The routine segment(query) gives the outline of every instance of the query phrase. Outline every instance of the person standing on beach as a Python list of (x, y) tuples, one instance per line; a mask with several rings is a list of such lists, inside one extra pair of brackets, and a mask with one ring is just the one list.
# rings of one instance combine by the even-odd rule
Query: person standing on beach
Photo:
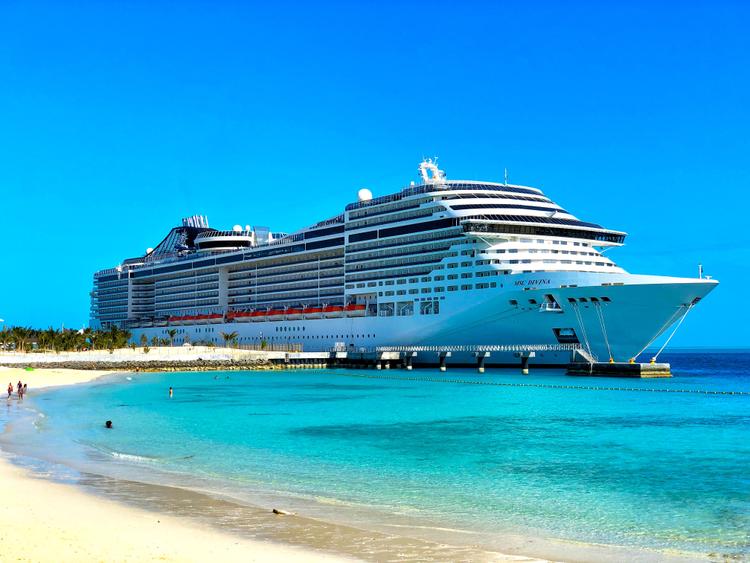
[(17, 384), (17, 392), (19, 400), (23, 398), (22, 395), (23, 391), (22, 387), (22, 382), (19, 380)]
[(13, 389), (13, 387), (12, 382), (9, 382), (7, 390), (8, 392), (8, 399), (10, 399), (12, 395)]
[(27, 392), (27, 383), (25, 383), (24, 382), (22, 392), (23, 390), (23, 395), (25, 396)]

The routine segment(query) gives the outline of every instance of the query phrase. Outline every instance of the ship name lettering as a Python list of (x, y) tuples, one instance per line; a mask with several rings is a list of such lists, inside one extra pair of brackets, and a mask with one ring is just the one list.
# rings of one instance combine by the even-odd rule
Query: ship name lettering
[(531, 279), (529, 280), (517, 280), (515, 283), (516, 286), (522, 286), (543, 285), (550, 285), (550, 279)]

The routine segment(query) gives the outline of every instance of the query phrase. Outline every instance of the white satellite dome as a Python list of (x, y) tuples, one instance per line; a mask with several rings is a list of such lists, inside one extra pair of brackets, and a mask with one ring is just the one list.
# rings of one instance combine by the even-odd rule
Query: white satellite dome
[(150, 247), (146, 249), (146, 253), (147, 255), (152, 253), (154, 249)]
[(234, 225), (233, 230), (232, 228), (233, 232), (239, 233), (243, 231), (242, 226), (238, 224), (239, 225)]
[(373, 196), (372, 192), (368, 189), (367, 188), (363, 188), (358, 191), (358, 200), (359, 202), (363, 202), (372, 200)]

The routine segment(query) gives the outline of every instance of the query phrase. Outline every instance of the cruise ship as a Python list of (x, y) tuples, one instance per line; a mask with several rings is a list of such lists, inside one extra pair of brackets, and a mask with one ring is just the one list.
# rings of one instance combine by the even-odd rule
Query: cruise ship
[(457, 350), (448, 362), (468, 363), (472, 347), (497, 347), (487, 364), (513, 362), (512, 346), (539, 347), (533, 363), (567, 363), (571, 344), (589, 361), (627, 361), (639, 357), (654, 340), (680, 322), (691, 309), (718, 284), (713, 279), (630, 274), (612, 260), (608, 251), (623, 244), (627, 233), (580, 220), (536, 188), (505, 183), (448, 179), (431, 158), (419, 164), (417, 181), (395, 193), (375, 198), (364, 188), (343, 212), (293, 233), (275, 232), (267, 227), (235, 225), (231, 230), (214, 230), (203, 215), (186, 218), (143, 256), (124, 260), (116, 267), (95, 272), (91, 301), (91, 326), (105, 328), (113, 325), (130, 330), (134, 340), (161, 338), (176, 330), (175, 344), (224, 344), (224, 335), (235, 332), (237, 345), (258, 346), (294, 344), (306, 351), (416, 348)]

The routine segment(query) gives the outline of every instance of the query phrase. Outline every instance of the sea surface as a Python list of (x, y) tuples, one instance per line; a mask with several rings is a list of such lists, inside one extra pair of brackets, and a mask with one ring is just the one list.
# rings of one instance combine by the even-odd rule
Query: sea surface
[[(17, 459), (46, 475), (95, 488), (100, 493), (163, 505), (175, 513), (195, 505), (196, 499), (159, 501), (159, 486), (199, 494), (204, 506), (199, 515), (211, 514), (219, 525), (241, 529), (243, 521), (263, 522), (270, 507), (284, 508), (314, 522), (351, 526), (390, 538), (402, 536), (428, 542), (536, 556), (596, 560), (621, 558), (649, 560), (665, 557), (750, 559), (750, 352), (665, 353), (660, 359), (672, 363), (674, 378), (642, 380), (566, 376), (562, 371), (533, 369), (528, 377), (513, 369), (489, 370), (482, 376), (471, 370), (318, 370), (178, 373), (116, 375), (96, 382), (30, 394), (24, 404), (9, 403), (0, 416), (13, 427), (0, 438), (1, 448), (23, 456)], [(447, 553), (424, 555), (416, 543), (405, 559), (451, 558)], [(252, 518), (239, 515), (243, 507), (257, 509)], [(113, 430), (104, 429), (104, 420), (113, 420)], [(239, 511), (233, 520), (226, 512)]]

